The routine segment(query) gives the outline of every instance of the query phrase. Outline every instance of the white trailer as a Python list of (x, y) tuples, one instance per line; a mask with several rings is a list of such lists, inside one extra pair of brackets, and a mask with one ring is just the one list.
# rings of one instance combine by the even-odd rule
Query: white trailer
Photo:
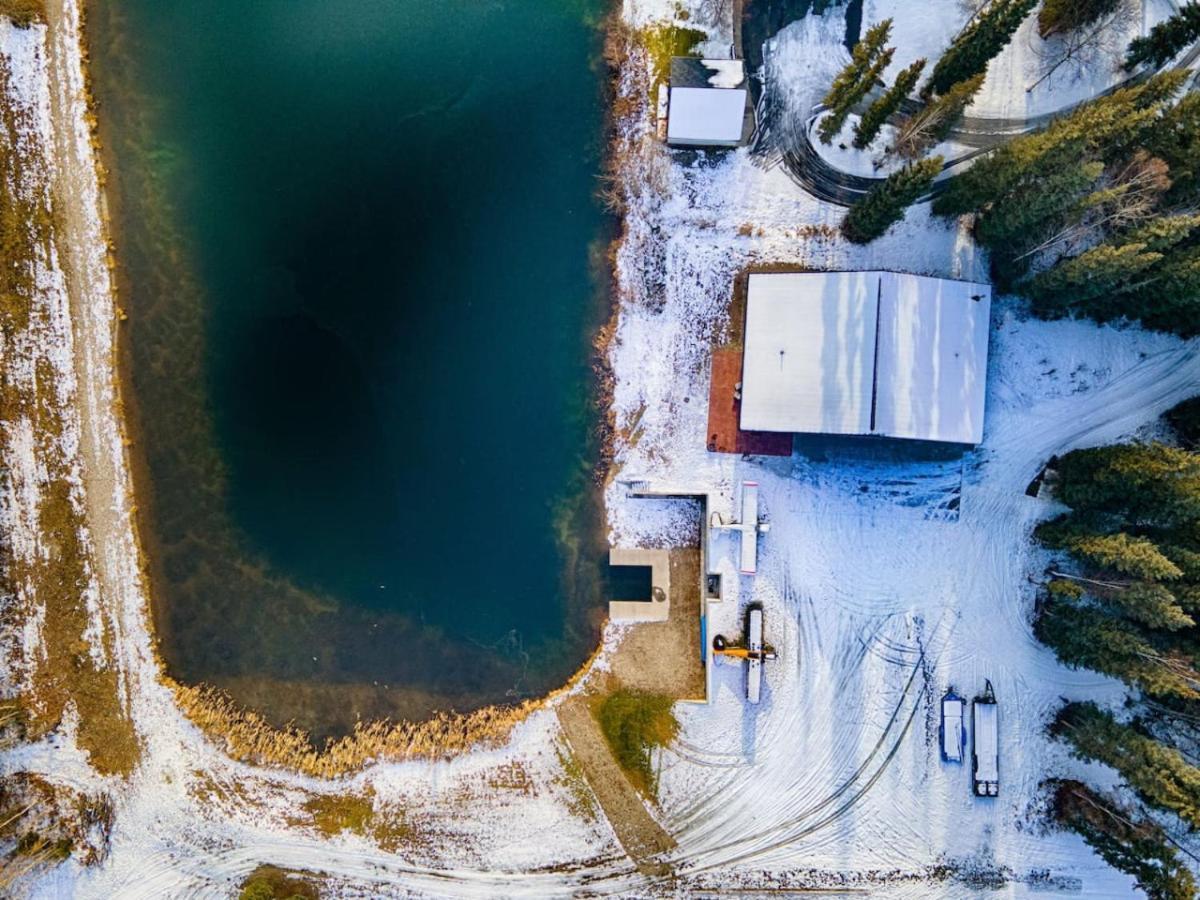
[(940, 733), (941, 753), (944, 762), (962, 763), (966, 743), (964, 721), (965, 701), (951, 689), (942, 698)]
[(998, 797), (999, 777), (998, 708), (990, 681), (987, 681), (984, 693), (973, 700), (973, 784), (975, 796), (983, 797)]

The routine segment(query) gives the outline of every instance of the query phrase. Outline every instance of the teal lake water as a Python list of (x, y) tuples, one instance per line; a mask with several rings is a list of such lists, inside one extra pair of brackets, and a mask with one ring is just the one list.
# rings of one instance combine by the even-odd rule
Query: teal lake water
[(162, 654), (177, 678), (216, 684), (277, 722), (294, 720), (321, 736), (345, 731), (357, 717), (422, 717), (439, 708), (465, 709), (542, 693), (570, 676), (594, 645), (600, 609), (598, 510), (590, 479), (595, 454), (590, 339), (606, 309), (591, 259), (608, 226), (594, 199), (604, 135), (597, 0), (259, 0), (113, 0), (88, 10), (93, 76), (108, 164), (126, 324), (123, 337), (143, 535), (151, 565)]

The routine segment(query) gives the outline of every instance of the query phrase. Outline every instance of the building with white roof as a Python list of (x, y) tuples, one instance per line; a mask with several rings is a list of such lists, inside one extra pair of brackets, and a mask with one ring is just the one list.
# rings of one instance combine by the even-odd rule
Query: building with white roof
[(746, 80), (744, 62), (740, 60), (717, 60), (680, 57), (672, 59), (670, 84), (666, 107), (666, 141), (671, 146), (718, 147), (736, 147), (748, 140), (753, 131), (754, 121)]
[(982, 440), (991, 292), (989, 285), (891, 272), (867, 272), (755, 273), (749, 275), (739, 428), (752, 431), (878, 436), (976, 445)]

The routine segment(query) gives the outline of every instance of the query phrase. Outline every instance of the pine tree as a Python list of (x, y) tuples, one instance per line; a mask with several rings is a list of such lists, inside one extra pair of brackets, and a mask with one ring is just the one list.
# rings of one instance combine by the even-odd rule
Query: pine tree
[(854, 147), (864, 149), (869, 146), (890, 116), (895, 113), (903, 101), (913, 90), (926, 63), (925, 59), (918, 59), (898, 74), (891, 88), (880, 97), (866, 110), (855, 129)]
[(996, 200), (992, 207), (981, 214), (975, 229), (977, 239), (986, 246), (1016, 251), (1037, 240), (1049, 227), (1069, 214), (1092, 189), (1104, 169), (1100, 162), (1080, 162), (1076, 156), (1076, 143), (1062, 147), (1062, 153), (1044, 157), (1017, 183), (1011, 186), (1008, 192)]
[(1061, 314), (1071, 309), (1083, 312), (1103, 322), (1121, 316), (1126, 307), (1117, 296), (1130, 289), (1134, 282), (1163, 258), (1161, 253), (1148, 251), (1143, 244), (1131, 243), (1118, 246), (1103, 244), (1072, 258), (1065, 259), (1019, 286), (1022, 293), (1031, 298), (1040, 313), (1051, 315)]
[(1166, 110), (1161, 120), (1147, 136), (1145, 147), (1149, 153), (1164, 160), (1168, 165), (1172, 184), (1168, 200), (1177, 205), (1195, 201), (1200, 190), (1200, 92), (1188, 91), (1179, 101)]
[(888, 48), (881, 53), (863, 75), (859, 83), (847, 92), (822, 120), (818, 130), (820, 139), (824, 143), (829, 144), (840, 131), (853, 107), (864, 97), (878, 80), (891, 61), (895, 52), (893, 48)]
[(919, 156), (935, 144), (947, 138), (982, 85), (985, 77), (981, 74), (955, 85), (943, 95), (928, 102), (901, 125), (897, 137), (895, 149), (903, 155), (912, 158)]
[(1038, 15), (1038, 33), (1044, 39), (1080, 28), (1115, 12), (1121, 6), (1121, 0), (1045, 0)]
[[(1160, 540), (1159, 548), (1180, 570), (1183, 578), (1189, 581), (1200, 581), (1200, 551), (1178, 545), (1168, 538), (1165, 542)], [(1172, 409), (1167, 415), (1169, 417)]]
[(1006, 46), (1021, 23), (1037, 4), (1038, 0), (993, 0), (956, 38), (937, 63), (922, 93), (926, 97), (947, 92), (954, 85), (985, 72), (989, 62)]
[(1148, 325), (1160, 316), (1174, 317), (1166, 324), (1174, 330), (1192, 320), (1179, 318), (1179, 310), (1200, 293), (1200, 256), (1193, 247), (1177, 253), (1175, 249), (1200, 235), (1200, 215), (1175, 215), (1154, 220), (1122, 237), (1112, 239), (1072, 258), (1062, 260), (1019, 287), (1043, 314), (1056, 315), (1073, 309), (1103, 322), (1136, 311)]
[(1078, 537), (1068, 545), (1074, 554), (1094, 566), (1120, 574), (1153, 581), (1174, 580), (1182, 577), (1182, 572), (1149, 538), (1118, 532), (1114, 534)]
[(1148, 581), (1139, 581), (1110, 594), (1113, 600), (1122, 607), (1129, 617), (1157, 631), (1173, 632), (1195, 626), (1195, 620), (1184, 611), (1177, 601), (1175, 595), (1164, 585)]
[(1148, 251), (1165, 252), (1188, 240), (1200, 232), (1200, 214), (1178, 214), (1158, 218), (1130, 233), (1122, 239), (1122, 243), (1143, 245)]
[(935, 157), (908, 165), (894, 173), (851, 207), (842, 223), (842, 233), (850, 241), (856, 243), (867, 243), (883, 235), (893, 224), (902, 219), (908, 206), (929, 191), (935, 177), (941, 170), (943, 161), (941, 157)]
[(886, 19), (871, 27), (853, 49), (851, 55), (851, 61), (837, 76), (821, 103), (830, 108), (842, 105), (846, 97), (851, 95), (857, 88), (872, 64), (883, 51), (890, 36), (892, 20)]
[(1183, 49), (1200, 38), (1200, 5), (1193, 3), (1183, 4), (1175, 15), (1153, 27), (1147, 36), (1134, 38), (1127, 51), (1124, 67), (1128, 72), (1145, 63), (1155, 68), (1162, 66)]
[(1132, 876), (1150, 900), (1195, 900), (1197, 887), (1189, 868), (1183, 864), (1163, 829), (1151, 819), (1140, 817), (1114, 800), (1099, 793), (1076, 781), (1050, 782), (1053, 817), (1059, 824), (1076, 832), (1110, 865)]
[(1078, 512), (1094, 512), (1116, 517), (1125, 522), (1167, 529), (1200, 524), (1200, 455), (1156, 442), (1146, 444), (1136, 443), (1074, 450), (1058, 461), (1056, 496), (1065, 504)]
[(1035, 624), (1035, 633), (1039, 640), (1051, 647), (1064, 665), (1101, 672), (1136, 686), (1150, 696), (1192, 701), (1200, 699), (1200, 694), (1193, 685), (1196, 674), (1186, 658), (1157, 649), (1137, 625), (1115, 617), (1095, 605), (1081, 605), (1065, 601), (1050, 601), (1045, 604)]
[(1156, 268), (1153, 278), (1129, 295), (1128, 308), (1137, 310), (1140, 320), (1149, 327), (1172, 332), (1189, 338), (1200, 333), (1200, 247), (1190, 246), (1172, 253)]
[(1174, 812), (1193, 828), (1200, 828), (1200, 770), (1186, 762), (1179, 752), (1161, 744), (1131, 727), (1117, 722), (1111, 714), (1090, 703), (1070, 703), (1061, 710), (1051, 728), (1052, 734), (1070, 743), (1075, 754), (1082, 759), (1098, 761), (1115, 768), (1146, 803)]

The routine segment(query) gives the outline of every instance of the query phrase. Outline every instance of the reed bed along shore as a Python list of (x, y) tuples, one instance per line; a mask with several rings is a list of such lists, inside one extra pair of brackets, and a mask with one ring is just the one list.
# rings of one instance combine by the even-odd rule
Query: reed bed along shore
[(549, 706), (584, 683), (603, 649), (600, 645), (565, 685), (541, 698), (512, 705), (493, 705), (468, 713), (443, 712), (426, 721), (416, 722), (380, 720), (358, 724), (350, 735), (328, 741), (323, 748), (314, 747), (307, 733), (295, 727), (275, 727), (257, 712), (239, 706), (228, 695), (209, 685), (187, 686), (164, 677), (184, 714), (233, 759), (259, 765), (281, 766), (309, 776), (332, 779), (357, 772), (373, 762), (425, 759), (448, 759), (475, 748), (500, 746), (508, 739), (513, 729), (536, 711)]

